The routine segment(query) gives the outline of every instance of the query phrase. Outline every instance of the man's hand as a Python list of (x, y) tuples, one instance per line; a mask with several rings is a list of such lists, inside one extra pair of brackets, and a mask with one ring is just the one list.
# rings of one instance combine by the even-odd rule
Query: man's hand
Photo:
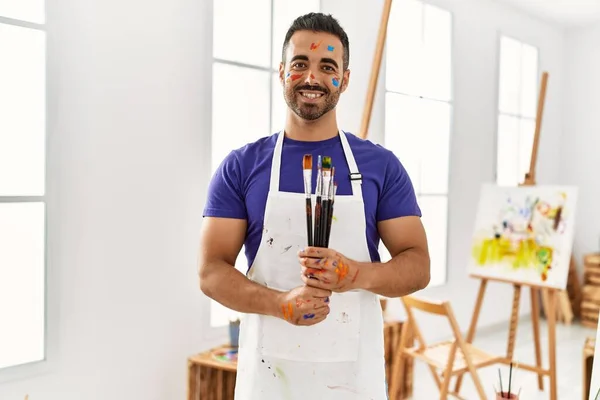
[(330, 290), (334, 292), (343, 292), (358, 288), (356, 284), (356, 280), (359, 274), (359, 270), (356, 263), (342, 255), (342, 254), (332, 249), (313, 247), (308, 247), (304, 250), (299, 252), (299, 261), (302, 268), (302, 280), (309, 286)]
[(324, 320), (330, 311), (329, 304), (329, 297), (332, 291), (306, 286), (302, 286), (280, 294), (278, 301), (280, 305), (280, 313), (279, 317), (294, 325), (314, 325)]

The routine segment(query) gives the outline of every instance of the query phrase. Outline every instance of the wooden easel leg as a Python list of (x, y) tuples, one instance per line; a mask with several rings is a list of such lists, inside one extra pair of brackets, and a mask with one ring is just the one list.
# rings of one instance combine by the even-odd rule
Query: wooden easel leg
[[(533, 287), (530, 288), (531, 298), (531, 310), (532, 316), (533, 338), (535, 351), (536, 368), (542, 368), (541, 349), (540, 337), (539, 318), (539, 290)], [(538, 372), (538, 384), (539, 390), (543, 390), (543, 379), (544, 375)]]
[[(483, 301), (484, 296), (487, 285), (487, 279), (482, 279), (480, 285), (470, 326), (467, 335), (466, 339), (466, 343), (471, 344), (474, 340), (477, 323)], [(462, 382), (463, 374), (457, 376), (454, 393), (459, 393)]]
[(513, 357), (517, 331), (519, 315), (520, 298), (521, 290), (521, 285), (514, 285), (513, 301), (511, 314), (511, 318), (509, 328), (509, 333), (507, 349), (507, 361), (511, 362)]
[(555, 321), (556, 311), (556, 295), (557, 290), (551, 289), (548, 292), (548, 300), (549, 310), (547, 318), (548, 322), (548, 334), (549, 356), (550, 378), (550, 400), (557, 400), (556, 364), (556, 325)]

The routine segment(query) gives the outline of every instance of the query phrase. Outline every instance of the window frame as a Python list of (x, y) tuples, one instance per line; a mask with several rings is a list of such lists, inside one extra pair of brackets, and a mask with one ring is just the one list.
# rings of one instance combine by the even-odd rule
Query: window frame
[[(499, 30), (496, 39), (496, 74), (495, 97), (496, 105), (494, 135), (494, 176), (493, 180), (494, 184), (498, 185), (498, 166), (499, 156), (498, 152), (499, 148), (500, 133), (499, 128), (500, 117), (505, 116), (515, 118), (519, 121), (526, 120), (536, 123), (536, 116), (532, 117), (526, 117), (520, 112), (515, 114), (500, 111), (500, 96), (502, 52), (502, 39), (507, 38), (516, 41), (522, 45), (524, 44), (534, 47), (537, 51), (536, 67), (537, 65), (535, 86), (536, 88), (535, 105), (536, 113), (539, 100), (539, 96), (541, 73), (541, 47), (533, 41), (528, 41), (512, 34)], [(523, 183), (525, 176), (521, 176), (515, 186)], [(520, 79), (519, 94), (520, 98), (522, 82)], [(517, 163), (520, 161), (517, 157), (516, 159)], [(521, 68), (519, 73), (522, 74)], [(530, 165), (530, 158), (528, 163)]]
[(0, 367), (0, 384), (37, 375), (53, 372), (58, 361), (58, 355), (56, 342), (58, 327), (50, 322), (49, 314), (55, 315), (56, 306), (50, 298), (51, 286), (51, 281), (55, 281), (54, 277), (49, 276), (49, 262), (48, 257), (50, 240), (48, 235), (49, 229), (50, 211), (52, 187), (49, 170), (49, 133), (51, 116), (48, 111), (51, 107), (52, 91), (52, 86), (49, 82), (49, 77), (53, 76), (53, 71), (51, 65), (51, 42), (49, 33), (48, 10), (47, 2), (44, 2), (44, 19), (41, 23), (6, 17), (0, 14), (0, 25), (4, 25), (21, 28), (30, 29), (43, 32), (44, 36), (44, 85), (43, 89), (44, 111), (44, 121), (42, 134), (44, 141), (44, 147), (43, 151), (44, 157), (44, 190), (42, 195), (33, 196), (29, 195), (0, 195), (0, 204), (13, 204), (42, 203), (44, 208), (43, 232), (44, 236), (43, 243), (44, 247), (43, 256), (43, 292), (42, 296), (44, 317), (43, 330), (43, 353), (41, 359), (18, 364)]
[[(448, 159), (447, 188), (445, 193), (423, 193), (414, 191), (418, 202), (421, 197), (436, 198), (442, 197), (446, 199), (445, 239), (444, 264), (444, 275), (442, 280), (438, 283), (428, 285), (428, 288), (445, 287), (449, 282), (449, 272), (448, 263), (450, 251), (449, 241), (451, 200), (450, 199), (450, 190), (452, 163), (453, 156), (452, 151), (452, 145), (454, 133), (455, 119), (455, 70), (454, 66), (455, 46), (455, 14), (452, 10), (430, 2), (426, 0), (414, 0), (421, 3), (422, 7), (431, 6), (447, 12), (450, 18), (450, 58), (449, 62), (450, 68), (450, 87), (448, 100), (444, 100), (390, 90), (386, 87), (386, 75), (387, 63), (383, 62), (381, 74), (383, 74), (383, 92), (384, 108), (383, 112), (384, 118), (384, 130), (383, 141), (385, 145), (385, 116), (387, 111), (385, 98), (388, 93), (395, 95), (405, 96), (414, 99), (439, 102), (448, 104), (449, 108), (449, 122)], [(384, 52), (385, 61), (387, 60), (388, 46), (386, 45)], [(427, 18), (423, 16), (423, 22)], [(388, 24), (392, 24), (391, 20)]]

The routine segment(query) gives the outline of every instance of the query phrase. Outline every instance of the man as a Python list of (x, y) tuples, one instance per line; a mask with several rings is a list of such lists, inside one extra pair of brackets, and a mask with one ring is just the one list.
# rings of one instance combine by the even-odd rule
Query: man
[[(349, 85), (349, 42), (346, 34), (334, 18), (318, 13), (311, 13), (295, 19), (284, 40), (279, 76), (288, 108), (284, 130), (232, 151), (221, 164), (210, 183), (202, 230), (199, 270), (201, 290), (212, 299), (242, 314), (235, 400), (330, 399), (386, 399), (382, 312), (377, 295), (400, 297), (424, 288), (429, 282), (429, 258), (426, 236), (420, 220), (421, 214), (410, 179), (398, 159), (387, 149), (338, 130), (335, 109), (340, 96)], [(329, 248), (308, 247), (302, 165), (304, 154), (331, 156), (338, 185)], [(243, 244), (250, 268), (245, 276), (233, 267)], [(381, 264), (377, 249), (380, 238), (394, 258)]]

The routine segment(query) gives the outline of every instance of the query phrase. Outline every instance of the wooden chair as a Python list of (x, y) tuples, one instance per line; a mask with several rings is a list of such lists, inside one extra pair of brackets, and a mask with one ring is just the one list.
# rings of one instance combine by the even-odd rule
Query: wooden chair
[[(466, 373), (470, 373), (481, 400), (486, 400), (486, 396), (476, 370), (500, 362), (504, 358), (489, 354), (466, 342), (461, 333), (451, 307), (449, 303), (418, 299), (412, 296), (400, 298), (407, 312), (407, 322), (403, 326), (399, 347), (395, 357), (393, 370), (402, 377), (403, 372), (403, 357), (410, 357), (426, 362), (440, 391), (440, 399), (445, 400), (450, 395), (462, 400), (458, 393), (449, 391), (450, 380), (455, 376), (461, 376)], [(454, 339), (440, 342), (427, 346), (415, 319), (413, 308), (428, 313), (446, 317), (449, 321), (451, 329), (454, 335)], [(410, 328), (419, 344), (415, 347), (407, 348), (405, 341)], [(393, 386), (390, 391), (393, 395), (398, 392)], [(392, 396), (389, 400), (400, 400)], [(440, 369), (442, 374), (437, 374)]]

